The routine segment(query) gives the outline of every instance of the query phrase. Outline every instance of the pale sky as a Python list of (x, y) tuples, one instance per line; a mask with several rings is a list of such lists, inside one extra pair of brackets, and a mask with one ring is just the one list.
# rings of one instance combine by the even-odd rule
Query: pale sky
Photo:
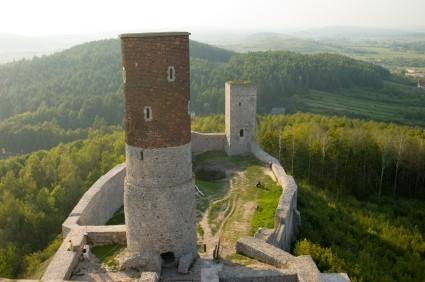
[(360, 26), (394, 28), (406, 28), (425, 27), (425, 0), (212, 0), (208, 1), (196, 0), (123, 0), (117, 1), (103, 0), (0, 0), (0, 32), (14, 33), (24, 35), (79, 34), (120, 31), (191, 30), (213, 29), (220, 30), (257, 30), (272, 31), (330, 26)]

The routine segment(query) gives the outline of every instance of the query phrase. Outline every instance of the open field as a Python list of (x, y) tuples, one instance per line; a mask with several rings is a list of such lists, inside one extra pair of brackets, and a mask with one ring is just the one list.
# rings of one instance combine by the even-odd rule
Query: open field
[[(351, 117), (361, 118), (387, 122), (394, 122), (402, 124), (425, 126), (425, 108), (423, 105), (423, 100), (416, 94), (411, 95), (407, 94), (405, 95), (391, 96), (376, 92), (370, 92), (367, 90), (345, 90), (341, 93), (334, 93), (312, 90), (308, 94), (294, 96), (294, 101), (298, 110), (306, 112), (310, 112), (319, 114), (334, 115), (345, 115)], [(425, 90), (423, 94), (425, 97)]]

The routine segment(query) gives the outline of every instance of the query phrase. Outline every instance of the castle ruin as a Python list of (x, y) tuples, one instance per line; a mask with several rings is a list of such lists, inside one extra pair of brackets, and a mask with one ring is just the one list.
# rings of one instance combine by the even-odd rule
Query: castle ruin
[[(179, 273), (187, 273), (193, 262), (201, 268), (201, 277), (177, 281), (349, 281), (347, 274), (321, 274), (310, 256), (294, 256), (288, 253), (301, 219), (297, 207), (297, 185), (293, 178), (287, 174), (279, 161), (261, 149), (255, 142), (256, 128), (256, 87), (247, 81), (233, 81), (225, 83), (225, 133), (199, 133), (190, 131), (190, 100), (189, 33), (181, 32), (130, 34), (121, 35), (125, 109), (126, 163), (117, 166), (96, 181), (80, 200), (62, 226), (64, 241), (52, 259), (43, 277), (42, 281), (61, 281), (69, 279), (77, 265), (82, 245), (89, 241), (93, 245), (119, 244), (128, 246), (120, 267), (135, 267), (143, 271), (138, 281), (159, 281), (162, 265), (176, 265)], [(259, 270), (235, 266), (224, 272), (197, 258), (195, 210), (195, 189), (191, 157), (209, 151), (223, 151), (230, 155), (252, 154), (256, 159), (268, 166), (282, 189), (275, 215), (275, 225), (273, 229), (259, 231), (255, 237), (240, 238), (236, 245), (237, 252), (269, 265), (270, 269)], [(107, 226), (106, 221), (124, 205), (126, 224)], [(72, 251), (67, 250), (68, 239), (75, 243)]]
[(180, 259), (179, 268), (185, 273), (196, 254), (196, 232), (194, 180), (191, 159), (191, 138), (189, 102), (190, 96), (189, 33), (172, 33), (148, 34), (121, 34), (122, 58), (124, 81), (126, 160), (127, 166), (124, 191), (124, 206), (127, 229), (127, 247), (129, 251), (139, 253), (143, 260), (145, 269), (153, 271), (161, 271), (161, 261), (173, 262)]

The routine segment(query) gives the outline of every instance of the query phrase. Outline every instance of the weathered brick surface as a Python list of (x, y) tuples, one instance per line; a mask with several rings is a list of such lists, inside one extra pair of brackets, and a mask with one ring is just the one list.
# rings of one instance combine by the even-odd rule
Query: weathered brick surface
[[(121, 37), (122, 53), (122, 63), (125, 70), (126, 83), (124, 83), (125, 111), (126, 143), (130, 145), (145, 148), (157, 148), (182, 145), (190, 142), (190, 117), (188, 110), (190, 95), (189, 39), (187, 34), (163, 36), (141, 37)], [(174, 66), (176, 81), (169, 82), (167, 78), (167, 71), (169, 66)], [(152, 121), (144, 121), (144, 106), (150, 106), (152, 110)]]

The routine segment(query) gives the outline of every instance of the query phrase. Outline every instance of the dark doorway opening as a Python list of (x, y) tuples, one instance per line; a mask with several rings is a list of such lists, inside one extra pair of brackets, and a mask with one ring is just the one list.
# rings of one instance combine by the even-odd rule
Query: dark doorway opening
[(175, 262), (175, 257), (173, 252), (166, 252), (161, 254), (161, 257), (163, 264), (164, 267), (169, 267), (174, 266)]

